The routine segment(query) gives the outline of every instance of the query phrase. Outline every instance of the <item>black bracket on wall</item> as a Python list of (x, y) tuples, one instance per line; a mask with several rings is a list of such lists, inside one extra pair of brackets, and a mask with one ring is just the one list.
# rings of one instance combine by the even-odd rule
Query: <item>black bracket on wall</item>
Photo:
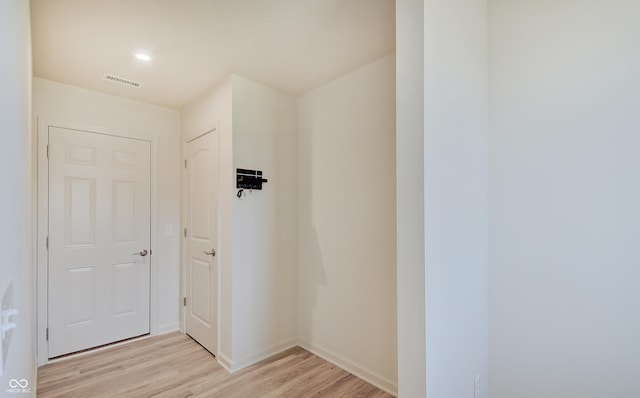
[(242, 169), (236, 169), (236, 188), (243, 189), (262, 190), (262, 184), (268, 182), (268, 180), (262, 178), (262, 171), (258, 170)]

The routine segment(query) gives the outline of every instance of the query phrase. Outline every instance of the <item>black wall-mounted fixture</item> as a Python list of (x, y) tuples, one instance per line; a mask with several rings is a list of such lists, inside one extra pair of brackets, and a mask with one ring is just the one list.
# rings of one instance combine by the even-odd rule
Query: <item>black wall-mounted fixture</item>
[(262, 178), (262, 171), (258, 170), (240, 169), (236, 169), (236, 188), (243, 189), (262, 190), (262, 184), (268, 182), (268, 180)]

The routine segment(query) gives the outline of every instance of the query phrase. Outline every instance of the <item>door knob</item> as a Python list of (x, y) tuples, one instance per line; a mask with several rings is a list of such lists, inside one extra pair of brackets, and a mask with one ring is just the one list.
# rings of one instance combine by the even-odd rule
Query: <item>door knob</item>
[(211, 252), (203, 251), (204, 254), (207, 255), (215, 256), (216, 254), (215, 249), (211, 249)]
[(147, 255), (148, 253), (149, 252), (145, 249), (144, 249), (139, 252), (133, 253), (133, 255), (138, 255), (143, 257)]

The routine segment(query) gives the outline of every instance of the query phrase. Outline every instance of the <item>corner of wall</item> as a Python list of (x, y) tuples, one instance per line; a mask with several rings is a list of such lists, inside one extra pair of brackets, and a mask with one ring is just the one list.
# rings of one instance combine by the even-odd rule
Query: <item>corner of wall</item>
[(396, 136), (397, 188), (397, 305), (398, 391), (400, 396), (415, 397), (426, 397), (426, 343), (425, 240), (424, 197), (425, 193), (424, 170), (424, 58), (425, 54), (424, 37), (424, 2), (412, 0), (396, 0), (396, 63), (397, 127)]

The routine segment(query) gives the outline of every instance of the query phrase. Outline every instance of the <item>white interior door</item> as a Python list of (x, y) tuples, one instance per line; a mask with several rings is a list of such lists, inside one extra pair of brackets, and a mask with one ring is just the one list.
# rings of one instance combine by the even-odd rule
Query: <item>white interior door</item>
[(150, 248), (150, 142), (60, 128), (49, 127), (49, 254), (48, 301), (49, 358), (149, 333), (150, 256)]
[(218, 239), (218, 134), (214, 131), (187, 143), (187, 267), (186, 318), (186, 333), (215, 355), (217, 351), (218, 330), (217, 323), (218, 273), (216, 250)]

